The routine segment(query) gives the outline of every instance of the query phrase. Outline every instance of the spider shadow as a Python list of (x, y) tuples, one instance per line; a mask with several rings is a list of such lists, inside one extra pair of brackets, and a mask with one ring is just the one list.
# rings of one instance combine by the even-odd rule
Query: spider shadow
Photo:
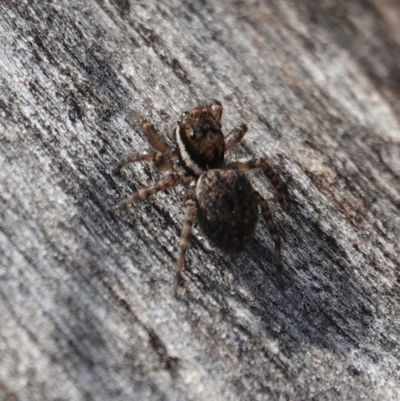
[[(279, 222), (283, 238), (284, 272), (284, 289), (278, 287), (272, 241), (265, 239), (270, 235), (265, 227), (258, 225), (254, 239), (242, 253), (225, 256), (225, 264), (234, 277), (233, 286), (239, 286), (240, 290), (225, 287), (225, 296), (232, 297), (239, 308), (250, 311), (261, 323), (261, 327), (267, 334), (279, 340), (280, 348), (288, 353), (292, 353), (295, 345), (296, 352), (302, 352), (309, 344), (336, 352), (348, 351), (357, 347), (360, 339), (367, 335), (373, 319), (373, 306), (369, 304), (368, 293), (362, 282), (350, 273), (358, 267), (348, 258), (344, 249), (334, 237), (324, 232), (318, 223), (313, 223), (296, 213), (291, 213), (294, 217), (285, 223)], [(235, 325), (240, 324), (233, 309), (232, 317)], [(302, 232), (307, 232), (307, 236), (298, 235)]]

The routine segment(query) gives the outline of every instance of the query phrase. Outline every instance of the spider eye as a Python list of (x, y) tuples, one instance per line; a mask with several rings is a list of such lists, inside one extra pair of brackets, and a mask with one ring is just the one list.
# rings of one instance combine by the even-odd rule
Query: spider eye
[(185, 117), (188, 113), (188, 111), (184, 111), (181, 115), (181, 117)]

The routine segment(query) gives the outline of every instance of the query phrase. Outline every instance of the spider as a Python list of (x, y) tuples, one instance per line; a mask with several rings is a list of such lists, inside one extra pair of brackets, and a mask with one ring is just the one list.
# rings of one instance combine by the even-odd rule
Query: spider
[(275, 257), (278, 283), (281, 288), (283, 282), (282, 273), (281, 239), (271, 215), (271, 211), (267, 202), (252, 186), (244, 173), (255, 168), (260, 168), (276, 189), (279, 202), (283, 210), (288, 210), (284, 197), (285, 187), (270, 165), (262, 158), (258, 157), (245, 161), (241, 160), (227, 164), (224, 160), (225, 154), (239, 143), (247, 132), (247, 125), (238, 124), (225, 138), (221, 130), (222, 104), (216, 100), (212, 100), (189, 111), (182, 112), (172, 136), (173, 144), (167, 143), (159, 134), (151, 123), (137, 114), (133, 113), (154, 151), (147, 153), (135, 153), (125, 156), (115, 169), (117, 173), (128, 164), (140, 161), (152, 162), (160, 171), (172, 171), (166, 178), (147, 188), (142, 188), (119, 204), (112, 208), (112, 212), (118, 211), (138, 200), (144, 200), (160, 191), (164, 191), (180, 184), (190, 184), (183, 200), (185, 211), (185, 218), (180, 239), (180, 247), (177, 257), (174, 291), (176, 293), (181, 280), (181, 274), (185, 261), (185, 254), (190, 245), (192, 232), (192, 227), (195, 217), (203, 232), (213, 244), (226, 252), (237, 252), (243, 250), (253, 236), (258, 217), (258, 205), (260, 208), (275, 246)]

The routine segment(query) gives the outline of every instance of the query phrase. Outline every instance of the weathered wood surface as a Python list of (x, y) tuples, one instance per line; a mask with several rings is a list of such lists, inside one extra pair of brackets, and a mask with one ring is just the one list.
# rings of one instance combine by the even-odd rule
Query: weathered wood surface
[[(400, 277), (399, 273), (400, 197), (400, 50), (399, 7), (395, 2), (367, 1), (188, 1), (142, 2), (125, 0), (47, 1), (17, 0), (0, 2), (0, 400), (400, 400)], [(174, 259), (183, 218), (182, 188), (162, 194), (112, 217), (107, 209), (139, 187), (162, 177), (151, 165), (134, 165), (118, 176), (111, 171), (121, 157), (133, 150), (148, 150), (145, 138), (128, 116), (133, 109), (145, 114), (165, 133), (169, 122), (199, 99), (219, 98), (225, 106), (223, 125), (226, 130), (241, 120), (249, 125), (249, 134), (233, 156), (266, 155), (289, 187), (291, 212), (281, 212), (267, 181), (258, 173), (251, 175), (256, 188), (269, 199), (283, 239), (285, 291), (276, 288), (272, 244), (264, 223), (260, 222), (251, 247), (235, 260), (212, 248), (196, 228), (179, 298), (172, 297)]]

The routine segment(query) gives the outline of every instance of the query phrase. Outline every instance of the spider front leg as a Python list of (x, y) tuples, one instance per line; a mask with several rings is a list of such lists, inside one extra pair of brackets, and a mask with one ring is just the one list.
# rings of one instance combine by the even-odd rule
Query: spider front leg
[(175, 278), (173, 291), (176, 296), (179, 285), (181, 277), (181, 273), (183, 269), (185, 261), (185, 254), (187, 250), (190, 246), (192, 233), (192, 228), (193, 222), (195, 218), (197, 207), (197, 202), (193, 196), (192, 192), (188, 192), (184, 198), (185, 214), (185, 218), (180, 239), (180, 248), (179, 252), (177, 256), (177, 261)]
[(215, 120), (219, 123), (221, 120), (223, 111), (223, 107), (220, 101), (219, 101), (215, 99), (211, 99), (206, 102), (205, 107), (209, 109), (210, 113), (214, 116)]
[(151, 146), (159, 152), (165, 156), (171, 159), (177, 159), (177, 155), (173, 148), (167, 143), (157, 131), (153, 125), (153, 124), (143, 117), (136, 111), (132, 111), (129, 116), (138, 124), (139, 124), (143, 132), (146, 136)]
[(120, 172), (122, 168), (128, 164), (133, 163), (140, 161), (144, 161), (153, 162), (157, 169), (161, 171), (164, 171), (173, 169), (175, 165), (172, 161), (159, 152), (152, 152), (148, 153), (136, 153), (130, 154), (124, 157), (114, 170), (117, 174)]
[(165, 179), (158, 182), (154, 185), (146, 188), (139, 189), (136, 193), (129, 197), (119, 204), (110, 209), (111, 212), (116, 212), (133, 203), (137, 200), (144, 200), (157, 193), (157, 192), (164, 191), (174, 186), (188, 182), (192, 180), (192, 177), (185, 176), (175, 173), (168, 175)]
[(257, 191), (256, 194), (256, 198), (259, 205), (268, 228), (270, 234), (273, 241), (275, 245), (275, 259), (277, 271), (277, 279), (279, 287), (282, 288), (283, 286), (283, 275), (281, 249), (281, 238), (276, 226), (272, 218), (271, 211), (267, 202)]
[(288, 211), (289, 208), (285, 200), (286, 187), (270, 165), (263, 158), (257, 157), (252, 160), (246, 161), (237, 161), (230, 164), (230, 166), (235, 167), (245, 172), (257, 168), (261, 168), (264, 174), (270, 181), (274, 187), (277, 192), (277, 197), (280, 204), (283, 210)]
[(245, 124), (238, 124), (234, 129), (229, 132), (225, 140), (225, 151), (229, 151), (230, 150), (234, 147), (242, 140), (246, 133), (248, 129), (247, 125)]

